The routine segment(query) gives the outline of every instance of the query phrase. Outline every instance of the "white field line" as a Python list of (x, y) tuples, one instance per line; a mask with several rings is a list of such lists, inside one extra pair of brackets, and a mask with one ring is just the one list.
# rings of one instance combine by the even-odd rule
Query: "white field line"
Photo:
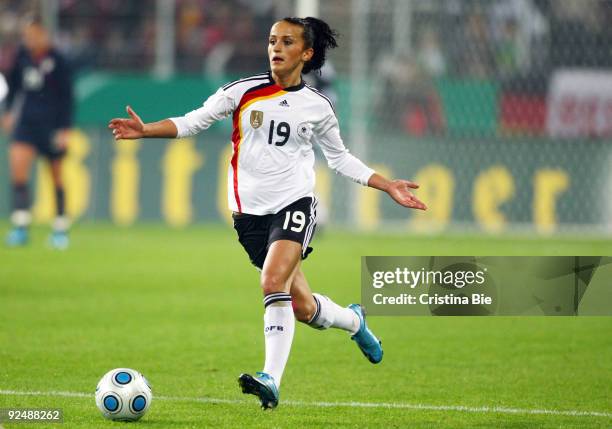
[[(335, 402), (324, 402), (294, 401), (281, 401), (281, 405), (311, 407), (321, 407), (328, 408), (335, 407), (358, 408), (376, 408), (397, 409), (464, 412), (475, 413), (520, 414), (568, 416), (579, 417), (601, 417), (612, 418), (612, 412), (594, 411), (568, 410), (538, 409), (512, 408), (506, 407), (477, 407), (454, 405), (436, 405), (401, 403)], [(90, 393), (59, 391), (28, 391), (0, 390), (0, 395), (11, 396), (44, 396), (67, 397), (89, 398), (93, 399), (94, 393)], [(243, 400), (221, 399), (222, 398), (192, 397), (154, 396), (155, 399), (165, 401), (175, 401), (209, 403), (238, 404), (244, 404), (249, 401)]]

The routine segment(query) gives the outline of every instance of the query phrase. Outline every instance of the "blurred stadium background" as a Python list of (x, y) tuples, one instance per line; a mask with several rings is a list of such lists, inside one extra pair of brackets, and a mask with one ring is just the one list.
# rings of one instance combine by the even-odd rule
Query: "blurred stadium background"
[[(414, 231), (536, 232), (540, 234), (609, 234), (612, 230), (612, 31), (612, 1), (606, 0), (301, 0), (220, 1), (216, 0), (0, 0), (0, 71), (6, 73), (19, 42), (19, 18), (27, 12), (39, 11), (53, 32), (57, 46), (71, 58), (76, 72), (77, 113), (66, 171), (69, 213), (77, 220), (108, 220), (126, 226), (142, 220), (161, 221), (179, 227), (198, 222), (229, 221), (225, 189), (230, 124), (227, 120), (193, 140), (113, 143), (106, 126), (109, 118), (123, 116), (128, 103), (147, 121), (182, 114), (200, 105), (221, 83), (267, 69), (265, 46), (270, 25), (278, 18), (293, 15), (318, 15), (341, 33), (341, 47), (331, 54), (329, 65), (313, 82), (334, 99), (347, 146), (357, 155), (388, 175), (413, 179), (421, 184), (420, 197), (431, 207), (427, 213), (407, 213), (377, 192), (357, 187), (333, 175), (321, 159), (317, 187), (330, 225), (368, 230), (390, 227)], [(41, 164), (37, 172), (34, 214), (39, 223), (51, 220), (53, 213), (53, 194), (45, 166)], [(0, 168), (0, 189), (8, 190), (8, 168)], [(5, 143), (0, 152), (0, 165), (7, 166)], [(0, 203), (0, 215), (6, 218), (8, 200)]]

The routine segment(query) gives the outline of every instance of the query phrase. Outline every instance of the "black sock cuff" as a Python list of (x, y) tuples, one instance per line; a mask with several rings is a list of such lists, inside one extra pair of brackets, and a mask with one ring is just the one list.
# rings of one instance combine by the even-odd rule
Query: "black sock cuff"
[(267, 307), (272, 304), (278, 302), (291, 302), (291, 295), (287, 293), (280, 292), (278, 293), (272, 293), (265, 296), (264, 296), (263, 300), (264, 304), (264, 307)]
[(316, 310), (314, 314), (311, 318), (312, 319), (308, 320), (307, 324), (313, 324), (314, 320), (315, 322), (319, 316), (321, 307), (318, 298), (314, 295), (313, 295), (316, 305)]
[(13, 210), (25, 210), (29, 209), (30, 204), (29, 189), (27, 183), (13, 183), (12, 187), (13, 189)]
[(65, 192), (63, 187), (56, 187), (55, 190), (56, 201), (57, 215), (62, 217), (65, 213)]

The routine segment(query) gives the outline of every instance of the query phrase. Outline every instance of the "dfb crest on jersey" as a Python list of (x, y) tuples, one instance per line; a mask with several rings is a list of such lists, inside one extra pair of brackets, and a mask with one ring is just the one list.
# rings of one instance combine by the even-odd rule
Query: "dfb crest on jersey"
[(297, 132), (299, 136), (305, 139), (309, 139), (312, 135), (312, 125), (307, 122), (303, 122), (298, 125)]
[(263, 123), (263, 115), (264, 115), (262, 111), (260, 111), (252, 110), (250, 116), (250, 120), (251, 126), (255, 129), (259, 128)]

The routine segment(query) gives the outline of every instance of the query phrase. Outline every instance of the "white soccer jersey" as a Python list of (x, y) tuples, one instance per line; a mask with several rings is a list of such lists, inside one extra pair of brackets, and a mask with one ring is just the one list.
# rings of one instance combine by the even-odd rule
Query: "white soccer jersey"
[(258, 215), (275, 213), (300, 198), (313, 195), (315, 183), (313, 141), (319, 144), (330, 167), (335, 171), (365, 186), (374, 171), (352, 155), (346, 149), (340, 136), (338, 122), (329, 99), (315, 89), (302, 83), (296, 86), (283, 89), (272, 80), (270, 71), (227, 84), (208, 98), (201, 108), (188, 113), (184, 117), (171, 118), (178, 130), (178, 138), (193, 135), (226, 117), (233, 115), (233, 130), (232, 134), (233, 154), (228, 171), (228, 200), (230, 209), (236, 212)]

